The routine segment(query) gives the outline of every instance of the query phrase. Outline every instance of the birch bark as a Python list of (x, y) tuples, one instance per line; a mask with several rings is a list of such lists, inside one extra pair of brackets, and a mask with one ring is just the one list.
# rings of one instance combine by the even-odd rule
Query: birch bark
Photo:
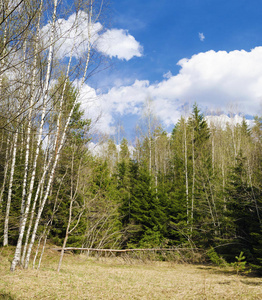
[(69, 214), (65, 237), (64, 239), (60, 257), (57, 272), (59, 272), (61, 267), (63, 258), (64, 252), (69, 235), (73, 232), (78, 225), (79, 223), (84, 210), (80, 211), (80, 212), (77, 218), (77, 223), (70, 229), (72, 221), (73, 205), (76, 200), (76, 198), (78, 191), (79, 179), (80, 175), (81, 159), (80, 161), (77, 176), (77, 180), (75, 190), (74, 189), (74, 164), (75, 150), (73, 150), (71, 161), (71, 182), (70, 197), (70, 201)]
[(88, 43), (87, 56), (83, 75), (79, 90), (75, 100), (73, 104), (64, 127), (63, 133), (60, 142), (58, 149), (56, 153), (48, 181), (44, 197), (38, 210), (38, 212), (34, 226), (32, 234), (30, 243), (28, 249), (25, 262), (25, 268), (28, 268), (29, 261), (33, 245), (36, 237), (36, 233), (44, 207), (50, 191), (51, 185), (53, 181), (55, 171), (60, 155), (62, 148), (64, 144), (67, 130), (69, 124), (79, 96), (80, 91), (81, 91), (86, 78), (87, 71), (89, 64), (90, 60), (91, 42), (92, 10), (92, 0), (89, 13), (88, 30)]
[(8, 232), (9, 218), (11, 203), (12, 194), (12, 190), (13, 182), (14, 172), (16, 161), (17, 144), (18, 138), (18, 127), (15, 132), (14, 141), (13, 151), (11, 168), (10, 172), (10, 176), (8, 192), (7, 200), (6, 213), (4, 227), (4, 237), (3, 246), (7, 246), (8, 244)]
[(31, 179), (30, 184), (27, 201), (24, 213), (21, 220), (20, 230), (18, 239), (15, 254), (11, 266), (10, 271), (14, 271), (16, 266), (20, 259), (22, 246), (22, 242), (24, 234), (28, 213), (29, 212), (35, 179), (36, 174), (37, 162), (40, 150), (42, 137), (43, 128), (45, 120), (47, 101), (51, 73), (51, 69), (53, 54), (54, 44), (53, 46), (55, 28), (56, 14), (57, 4), (57, 0), (54, 0), (54, 5), (52, 21), (52, 29), (51, 38), (48, 57), (47, 65), (47, 69), (44, 88), (43, 95), (43, 106), (42, 110), (41, 121), (39, 130), (36, 150), (34, 159), (33, 163)]
[(1, 208), (3, 197), (3, 195), (5, 188), (7, 178), (7, 174), (9, 166), (9, 152), (11, 152), (11, 148), (9, 135), (8, 133), (7, 140), (6, 148), (5, 161), (4, 174), (3, 181), (0, 193), (0, 208)]
[(185, 121), (184, 122), (184, 153), (185, 169), (185, 173), (186, 191), (186, 198), (187, 216), (187, 225), (189, 222), (189, 193), (188, 176), (188, 168), (187, 151), (187, 130), (186, 125), (187, 125)]
[(194, 211), (194, 204), (195, 182), (195, 156), (194, 133), (194, 129), (193, 127), (192, 136), (192, 170), (193, 168), (192, 177), (192, 190), (191, 207), (191, 232), (193, 231), (193, 227)]
[(38, 20), (37, 27), (36, 41), (34, 55), (33, 69), (32, 76), (32, 89), (29, 102), (28, 124), (27, 129), (26, 145), (25, 162), (25, 169), (23, 181), (22, 195), (21, 204), (21, 213), (22, 219), (24, 214), (25, 206), (25, 198), (26, 194), (27, 180), (29, 168), (29, 163), (30, 145), (30, 141), (32, 125), (32, 124), (33, 102), (35, 97), (36, 81), (37, 61), (37, 56), (39, 49), (39, 44), (40, 24), (40, 20), (42, 12), (43, 0), (41, 0), (40, 4)]

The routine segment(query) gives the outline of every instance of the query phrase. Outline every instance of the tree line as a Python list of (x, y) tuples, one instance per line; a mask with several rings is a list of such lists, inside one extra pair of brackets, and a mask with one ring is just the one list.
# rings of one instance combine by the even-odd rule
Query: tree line
[[(249, 128), (244, 118), (241, 124), (229, 123), (225, 125), (208, 122), (196, 104), (187, 116), (182, 116), (170, 134), (166, 133), (154, 116), (148, 101), (144, 121), (140, 125), (132, 154), (125, 137), (119, 146), (110, 138), (98, 157), (87, 149), (90, 138), (90, 120), (86, 120), (80, 105), (80, 93), (86, 79), (95, 71), (100, 60), (93, 45), (95, 33), (93, 28), (101, 12), (101, 5), (92, 1), (78, 1), (70, 6), (65, 2), (63, 6), (55, 0), (35, 2), (28, 0), (13, 2), (4, 0), (1, 7), (0, 78), (1, 108), (0, 113), (0, 241), (4, 246), (14, 245), (15, 249), (11, 267), (12, 272), (18, 264), (28, 269), (29, 262), (40, 267), (42, 257), (47, 241), (64, 247), (68, 246), (90, 248), (114, 248), (118, 249), (163, 247), (167, 248), (177, 246), (206, 249), (213, 248), (228, 261), (233, 261), (242, 250), (250, 265), (261, 271), (262, 259), (261, 215), (262, 205), (261, 191), (262, 173), (261, 166), (262, 154), (261, 147), (262, 137), (261, 118), (255, 118), (253, 126)], [(87, 25), (87, 36), (83, 53), (78, 54), (74, 51), (79, 46), (74, 43), (62, 59), (58, 54), (65, 36), (59, 36), (58, 18), (65, 18), (73, 13), (75, 17), (69, 32), (81, 30), (83, 23)], [(49, 23), (49, 30), (43, 31), (43, 24)], [(63, 252), (58, 269), (61, 265)]]
[(230, 262), (234, 261), (236, 256), (243, 251), (248, 262), (255, 269), (261, 270), (261, 211), (262, 207), (261, 190), (261, 119), (256, 117), (252, 126), (248, 128), (247, 121), (243, 118), (241, 123), (228, 122), (218, 124), (207, 120), (195, 104), (187, 117), (181, 117), (170, 135), (163, 131), (158, 123), (151, 122), (155, 117), (147, 115), (145, 130), (143, 135), (137, 140), (135, 150), (131, 159), (128, 155), (127, 141), (123, 139), (119, 155), (119, 159), (115, 159), (116, 155), (114, 145), (111, 141), (108, 145), (108, 166), (111, 171), (111, 179), (116, 181), (116, 188), (119, 193), (119, 217), (124, 235), (122, 239), (121, 247), (127, 248), (138, 247), (172, 247), (180, 245), (208, 250), (215, 248), (216, 252)]

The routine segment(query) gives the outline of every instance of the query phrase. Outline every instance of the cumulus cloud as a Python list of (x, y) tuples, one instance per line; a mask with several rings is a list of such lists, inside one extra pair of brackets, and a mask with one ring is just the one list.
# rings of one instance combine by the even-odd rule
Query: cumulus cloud
[(126, 86), (114, 87), (105, 94), (101, 94), (97, 91), (85, 84), (82, 89), (80, 99), (82, 109), (85, 111), (85, 118), (91, 118), (95, 124), (95, 129), (108, 134), (115, 134), (114, 122), (115, 124), (114, 115), (119, 114), (117, 115), (123, 116), (127, 114), (137, 115), (141, 114), (144, 101), (147, 96), (147, 89), (149, 85), (149, 81), (140, 81), (136, 80), (134, 84), (130, 86)]
[(79, 101), (81, 103), (81, 107), (85, 113), (84, 117), (92, 120), (94, 128), (99, 131), (104, 133), (113, 134), (114, 132), (112, 125), (114, 122), (112, 114), (112, 107), (111, 103), (105, 101), (103, 97), (92, 88), (86, 84), (84, 84), (81, 90)]
[[(142, 56), (142, 46), (135, 39), (135, 38), (126, 31), (122, 29), (113, 29), (104, 31), (103, 33), (104, 27), (98, 22), (89, 25), (88, 18), (88, 14), (82, 11), (81, 10), (78, 14), (74, 13), (67, 19), (58, 19), (55, 24), (55, 53), (58, 58), (69, 57), (71, 54), (77, 58), (84, 54), (88, 48), (89, 36), (89, 31), (91, 38), (91, 44), (93, 48), (110, 57), (115, 57), (122, 59), (129, 60), (135, 56), (139, 57)], [(41, 37), (45, 45), (49, 45), (50, 43), (51, 24), (46, 24), (41, 30)]]
[[(88, 37), (89, 32), (88, 30), (89, 26), (88, 21), (88, 16), (86, 12), (80, 11), (78, 14), (74, 13), (70, 15), (68, 19), (58, 19), (55, 24), (55, 41), (54, 45), (55, 49), (55, 55), (59, 58), (68, 57), (72, 54), (76, 58), (80, 57), (87, 50), (89, 35)], [(41, 29), (41, 37), (45, 45), (49, 45), (51, 36), (51, 24), (49, 23)], [(91, 37), (91, 43), (94, 44), (98, 37), (98, 33), (103, 29), (102, 25), (98, 22), (90, 25)]]
[(100, 108), (105, 118), (101, 120), (102, 128), (112, 132), (112, 126), (114, 122), (113, 115), (117, 113), (121, 116), (128, 114), (140, 115), (146, 98), (149, 97), (153, 100), (153, 108), (156, 114), (166, 126), (174, 125), (179, 119), (184, 107), (185, 103), (192, 103), (197, 102), (203, 112), (207, 109), (215, 111), (219, 109), (220, 111), (253, 115), (258, 114), (261, 108), (262, 98), (262, 47), (257, 47), (248, 52), (243, 50), (239, 51), (237, 50), (229, 52), (223, 51), (216, 52), (211, 50), (204, 53), (200, 53), (188, 58), (181, 59), (178, 64), (181, 68), (177, 75), (167, 76), (161, 82), (152, 84), (145, 80), (143, 81), (136, 80), (132, 85), (125, 85), (111, 88), (106, 94), (101, 94), (99, 97)]
[(178, 63), (181, 67), (179, 74), (170, 79), (174, 84), (179, 78), (183, 86), (177, 96), (181, 99), (194, 101), (195, 100), (199, 103), (210, 108), (215, 107), (227, 107), (229, 103), (238, 103), (240, 109), (248, 113), (252, 114), (256, 113), (262, 98), (262, 47), (257, 47), (249, 52), (242, 50), (240, 51), (236, 50), (231, 52), (221, 51), (216, 52), (211, 50), (207, 52), (198, 54), (189, 59), (181, 59)]
[(120, 29), (112, 29), (107, 31), (101, 35), (97, 42), (97, 49), (101, 52), (107, 55), (112, 58), (112, 57), (116, 57), (122, 59), (129, 60), (135, 56), (140, 57), (142, 56), (142, 52), (143, 50), (141, 45), (136, 41), (134, 37), (129, 34), (126, 30)]

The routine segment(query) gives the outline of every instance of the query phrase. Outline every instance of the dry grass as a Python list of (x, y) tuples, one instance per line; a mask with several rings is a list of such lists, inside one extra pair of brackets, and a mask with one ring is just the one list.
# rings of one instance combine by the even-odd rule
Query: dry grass
[(262, 299), (262, 278), (238, 276), (229, 270), (223, 271), (212, 267), (181, 264), (173, 264), (166, 262), (160, 262), (142, 263), (138, 261), (127, 262), (120, 258), (92, 259), (82, 255), (65, 254), (61, 272), (56, 272), (59, 254), (51, 251), (46, 252), (40, 271), (19, 269), (13, 273), (9, 272), (10, 261), (12, 253), (5, 248), (0, 255), (0, 299), (115, 299), (192, 299)]

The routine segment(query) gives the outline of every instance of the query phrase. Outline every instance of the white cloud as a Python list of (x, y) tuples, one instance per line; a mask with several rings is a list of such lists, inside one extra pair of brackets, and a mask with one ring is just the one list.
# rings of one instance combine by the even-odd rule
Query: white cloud
[[(97, 143), (90, 142), (89, 144), (88, 142), (88, 148), (93, 155), (96, 156), (102, 157), (102, 158), (106, 156), (107, 154), (108, 148), (108, 144), (107, 142)], [(129, 152), (132, 159), (135, 149), (132, 145), (128, 145)], [(117, 144), (116, 145), (116, 151), (119, 153), (121, 150), (121, 145)]]
[[(89, 27), (88, 20), (88, 16), (86, 12), (80, 11), (78, 14), (74, 13), (66, 20), (64, 19), (57, 19), (55, 26), (55, 49), (54, 53), (58, 58), (69, 57), (71, 54), (75, 57), (79, 57), (84, 54), (87, 49), (89, 37), (88, 34), (89, 34), (88, 27)], [(91, 37), (91, 43), (94, 44), (98, 37), (98, 33), (103, 29), (102, 25), (98, 22), (90, 25)], [(51, 37), (51, 24), (49, 23), (42, 28), (41, 31), (42, 38), (45, 44), (45, 45), (49, 45), (49, 41)]]
[(111, 127), (114, 121), (112, 115), (111, 104), (105, 101), (103, 97), (96, 93), (94, 89), (85, 84), (84, 84), (82, 88), (79, 100), (81, 104), (81, 108), (85, 111), (85, 118), (90, 118), (93, 122), (94, 129), (106, 133), (110, 134), (114, 133), (114, 129)]
[(116, 57), (122, 59), (129, 60), (135, 56), (140, 57), (142, 56), (142, 52), (143, 50), (141, 45), (136, 41), (134, 37), (129, 34), (126, 30), (120, 29), (111, 29), (102, 34), (97, 41), (97, 49), (101, 52), (107, 55), (112, 58), (112, 57)]
[(114, 87), (106, 94), (97, 94), (96, 91), (87, 85), (84, 85), (81, 92), (80, 100), (82, 107), (85, 111), (85, 118), (91, 118), (95, 123), (95, 129), (108, 134), (115, 134), (114, 121), (113, 114), (117, 114), (122, 115), (128, 114), (139, 115), (142, 110), (142, 106), (147, 95), (147, 88), (150, 82), (146, 81), (136, 81), (133, 85), (129, 86)]
[(118, 113), (122, 116), (129, 114), (140, 115), (142, 111), (142, 107), (147, 97), (152, 97), (155, 114), (162, 120), (163, 124), (167, 126), (175, 124), (183, 111), (184, 104), (197, 102), (200, 107), (204, 112), (207, 108), (214, 111), (218, 110), (228, 112), (254, 115), (261, 113), (262, 95), (262, 47), (258, 47), (248, 52), (243, 50), (239, 51), (237, 50), (229, 52), (223, 51), (210, 51), (203, 53), (196, 54), (189, 59), (182, 59), (178, 63), (181, 68), (179, 73), (163, 80), (158, 83), (150, 84), (149, 81), (136, 81), (131, 85), (114, 87), (105, 94), (99, 96), (100, 107), (103, 112), (101, 120), (101, 128), (108, 132), (112, 132), (113, 118), (113, 113)]
[(163, 74), (163, 78), (164, 78), (168, 79), (172, 77), (172, 75), (171, 71), (166, 72), (168, 73)]
[(179, 76), (184, 85), (178, 96), (181, 100), (191, 101), (195, 101), (210, 108), (215, 107), (226, 108), (229, 103), (238, 103), (239, 109), (248, 113), (252, 114), (256, 113), (262, 98), (262, 47), (258, 47), (248, 52), (243, 50), (239, 51), (237, 50), (229, 52), (223, 51), (216, 52), (211, 50), (207, 52), (195, 55), (190, 59), (184, 59), (177, 62), (181, 67), (180, 74), (170, 79), (176, 81)]
[[(234, 126), (242, 123), (244, 118), (242, 116), (236, 115), (229, 117), (228, 115), (222, 114), (220, 115), (210, 115), (205, 117), (206, 120), (209, 126), (212, 126), (222, 128), (223, 130), (226, 129), (227, 125), (230, 126)], [(254, 122), (251, 120), (245, 120), (248, 126), (251, 127), (253, 126)]]
[[(78, 58), (87, 51), (89, 36), (89, 26), (87, 13), (81, 11), (77, 14), (75, 13), (70, 15), (68, 19), (58, 19), (55, 24), (56, 28), (55, 33), (55, 54), (58, 58), (69, 57), (72, 53), (74, 57)], [(110, 57), (116, 57), (120, 59), (124, 59), (129, 60), (135, 56), (139, 57), (142, 56), (142, 46), (135, 39), (135, 38), (126, 31), (122, 29), (115, 29), (107, 30), (102, 33), (103, 27), (99, 22), (97, 22), (90, 25), (91, 39), (92, 47), (96, 49), (100, 52)], [(41, 30), (41, 36), (45, 45), (49, 45), (51, 29), (51, 24), (46, 24)]]
[(199, 33), (199, 38), (201, 42), (202, 40), (202, 43), (205, 39), (205, 37), (203, 33)]

